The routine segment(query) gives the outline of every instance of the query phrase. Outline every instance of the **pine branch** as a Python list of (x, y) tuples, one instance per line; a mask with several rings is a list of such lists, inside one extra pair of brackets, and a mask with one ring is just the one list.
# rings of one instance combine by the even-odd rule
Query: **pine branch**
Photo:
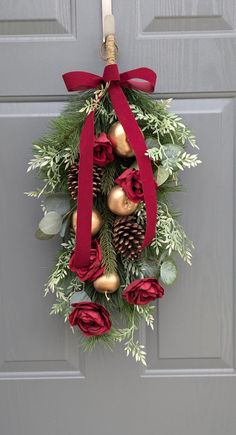
[(101, 185), (101, 190), (104, 195), (108, 194), (114, 185), (114, 177), (116, 169), (116, 166), (114, 162), (110, 164), (106, 166), (105, 165), (104, 171), (102, 176)]
[[(42, 136), (41, 138), (34, 142), (34, 156), (29, 163), (28, 172), (32, 170), (37, 170), (37, 176), (45, 182), (44, 191), (53, 192), (56, 188), (60, 190), (64, 183), (64, 180), (66, 176), (66, 169), (73, 163), (77, 156), (80, 133), (87, 113), (80, 110), (84, 107), (85, 102), (90, 96), (94, 95), (94, 91), (90, 91), (71, 97), (64, 110), (60, 116), (51, 122), (49, 131)], [(41, 190), (38, 196), (42, 194)]]
[(73, 237), (66, 243), (62, 243), (63, 250), (59, 254), (57, 261), (45, 286), (45, 296), (50, 292), (55, 293), (57, 298), (66, 300), (64, 293), (60, 284), (66, 278), (68, 274), (69, 270), (68, 266), (72, 250), (73, 250), (75, 241)]
[(104, 222), (100, 231), (100, 242), (102, 250), (103, 258), (102, 263), (105, 268), (107, 274), (115, 272), (117, 269), (116, 253), (112, 242), (112, 230), (114, 219), (114, 215), (109, 211), (108, 207), (104, 204), (104, 207), (102, 213), (103, 218)]

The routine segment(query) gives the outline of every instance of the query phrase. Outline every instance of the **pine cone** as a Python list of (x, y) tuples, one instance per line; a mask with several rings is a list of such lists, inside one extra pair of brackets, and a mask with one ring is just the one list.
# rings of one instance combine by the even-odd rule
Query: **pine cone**
[(100, 166), (94, 165), (93, 168), (93, 196), (96, 197), (101, 191), (101, 187), (102, 177), (104, 172), (104, 168)]
[[(77, 199), (78, 185), (78, 161), (75, 162), (75, 163), (71, 165), (67, 171), (67, 179), (68, 189), (71, 196), (75, 201)], [(101, 180), (103, 173), (103, 168), (99, 166), (95, 165), (93, 167), (93, 196), (96, 197), (101, 191)]]
[(144, 236), (144, 229), (138, 224), (135, 215), (129, 215), (131, 216), (120, 217), (116, 217), (113, 228), (113, 243), (115, 248), (117, 252), (127, 258), (132, 260), (136, 260), (140, 256), (142, 243)]

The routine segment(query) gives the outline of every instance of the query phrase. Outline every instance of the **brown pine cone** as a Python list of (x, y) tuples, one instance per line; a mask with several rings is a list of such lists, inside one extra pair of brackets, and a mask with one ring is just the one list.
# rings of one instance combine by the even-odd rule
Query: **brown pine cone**
[(96, 197), (101, 191), (101, 187), (102, 177), (104, 172), (104, 168), (100, 166), (94, 165), (93, 168), (93, 196)]
[[(77, 199), (78, 185), (78, 163), (77, 161), (69, 167), (67, 171), (67, 183), (69, 192), (72, 198), (75, 200)], [(93, 196), (96, 197), (101, 191), (101, 181), (103, 173), (103, 168), (99, 166), (95, 165), (93, 167)]]
[(117, 252), (128, 259), (135, 260), (139, 258), (141, 252), (141, 248), (144, 237), (144, 230), (137, 222), (135, 215), (129, 215), (131, 216), (117, 217), (115, 220), (113, 228), (113, 244)]

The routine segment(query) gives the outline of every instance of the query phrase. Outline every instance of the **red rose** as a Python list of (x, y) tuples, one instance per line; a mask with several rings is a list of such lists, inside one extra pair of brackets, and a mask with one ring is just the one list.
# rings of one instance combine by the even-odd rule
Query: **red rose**
[(156, 279), (150, 278), (145, 278), (143, 279), (139, 279), (134, 281), (127, 287), (123, 293), (123, 297), (129, 304), (142, 305), (148, 304), (158, 298), (161, 298), (164, 294), (164, 290)]
[[(140, 170), (132, 168), (127, 168), (115, 181), (116, 183), (122, 187), (126, 194), (129, 199), (130, 200), (136, 203), (144, 200), (144, 197), (142, 185), (140, 174)], [(155, 183), (155, 187), (157, 188), (157, 185), (153, 178), (153, 182)]]
[(93, 163), (96, 165), (101, 166), (105, 166), (114, 160), (113, 149), (112, 145), (105, 133), (101, 133), (99, 137), (95, 137), (94, 147), (93, 156)]
[(74, 262), (75, 258), (74, 254), (74, 250), (72, 253), (69, 264), (69, 267), (71, 271), (76, 273), (82, 282), (83, 281), (93, 281), (104, 273), (104, 268), (101, 264), (102, 260), (102, 252), (101, 247), (98, 241), (97, 240), (93, 240), (91, 245), (90, 258), (90, 262), (88, 266), (86, 267), (79, 268), (75, 267)]
[(70, 313), (69, 317), (69, 321), (72, 327), (77, 325), (80, 328), (84, 335), (89, 336), (99, 336), (109, 332), (111, 326), (111, 322), (109, 312), (101, 305), (97, 303), (89, 302), (81, 302), (72, 304), (74, 310)]

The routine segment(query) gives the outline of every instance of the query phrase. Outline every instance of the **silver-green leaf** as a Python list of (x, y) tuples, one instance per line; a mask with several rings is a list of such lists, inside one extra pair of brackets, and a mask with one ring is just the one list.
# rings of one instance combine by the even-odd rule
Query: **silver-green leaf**
[(154, 260), (145, 260), (142, 262), (141, 271), (141, 272), (144, 277), (155, 278), (158, 274), (159, 269), (158, 266), (158, 262)]
[(158, 169), (156, 179), (158, 186), (161, 186), (168, 178), (170, 174), (169, 175), (169, 171), (162, 166), (160, 166), (162, 165), (158, 166)]
[(153, 148), (157, 148), (159, 144), (157, 139), (152, 137), (149, 137), (145, 139), (145, 142), (148, 149)]
[(84, 302), (90, 302), (91, 300), (90, 298), (85, 291), (80, 291), (75, 293), (71, 296), (70, 301), (70, 303), (71, 305), (75, 303)]
[(35, 233), (35, 237), (39, 240), (48, 240), (52, 238), (53, 238), (54, 235), (50, 235), (46, 234), (43, 232), (38, 228)]
[(183, 152), (183, 147), (177, 144), (165, 144), (163, 147), (163, 152), (165, 153), (165, 157), (163, 157), (162, 162), (162, 163), (165, 167), (165, 161), (168, 161), (168, 166), (172, 165), (173, 169), (177, 169), (178, 168), (177, 164), (179, 155)]
[(61, 215), (63, 215), (67, 213), (70, 209), (70, 197), (68, 194), (64, 193), (54, 193), (56, 194), (51, 194), (47, 196), (44, 200), (44, 205), (48, 213), (49, 212), (54, 211)]
[(60, 232), (60, 236), (63, 238), (69, 231), (70, 224), (71, 220), (71, 215), (68, 215), (64, 220), (62, 224)]
[(62, 223), (62, 216), (58, 213), (54, 211), (50, 211), (52, 212), (47, 213), (42, 219), (39, 224), (39, 229), (45, 234), (50, 235), (54, 235), (59, 233), (61, 229)]
[(177, 277), (177, 268), (175, 264), (172, 259), (171, 261), (170, 259), (163, 262), (160, 269), (160, 277), (162, 281), (165, 285), (171, 285), (173, 284)]

